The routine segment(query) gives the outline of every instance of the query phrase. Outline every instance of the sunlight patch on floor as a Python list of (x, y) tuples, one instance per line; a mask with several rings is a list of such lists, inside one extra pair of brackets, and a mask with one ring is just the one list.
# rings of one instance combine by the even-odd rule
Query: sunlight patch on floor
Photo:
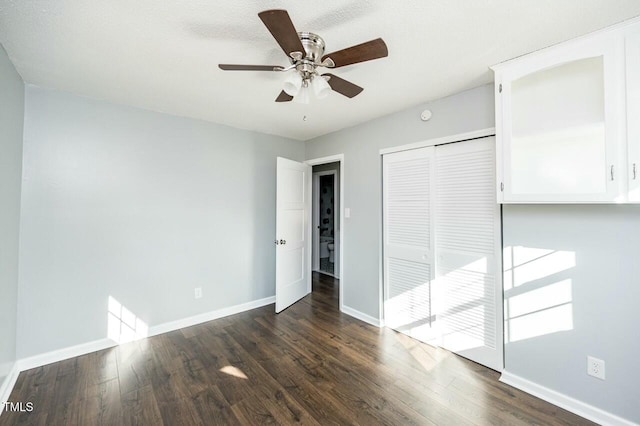
[(222, 367), (219, 371), (226, 374), (231, 375), (231, 376), (243, 379), (248, 379), (248, 378), (239, 368), (232, 366), (228, 366)]

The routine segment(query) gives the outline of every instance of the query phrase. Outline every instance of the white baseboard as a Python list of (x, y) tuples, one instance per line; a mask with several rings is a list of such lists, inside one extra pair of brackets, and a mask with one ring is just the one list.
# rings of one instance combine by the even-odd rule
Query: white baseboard
[(548, 402), (587, 419), (602, 425), (613, 426), (637, 426), (637, 424), (608, 412), (590, 405), (561, 393), (545, 387), (516, 375), (503, 370), (499, 380), (504, 383), (514, 387)]
[(5, 403), (9, 400), (10, 395), (17, 380), (18, 376), (20, 372), (17, 361), (15, 362), (7, 375), (2, 383), (0, 383), (0, 416), (4, 412), (3, 408)]
[[(117, 342), (107, 338), (102, 339), (73, 346), (21, 359), (16, 362), (4, 382), (0, 384), (0, 403), (6, 402), (15, 384), (20, 372), (75, 357), (116, 346)], [(271, 304), (275, 303), (275, 296), (265, 298), (221, 309), (150, 327), (149, 332), (149, 337), (187, 327), (228, 316)]]
[(345, 305), (342, 305), (340, 310), (344, 313), (360, 320), (377, 327), (382, 327), (382, 322), (380, 319), (372, 317), (357, 310), (349, 307)]
[(275, 296), (269, 297), (213, 311), (158, 325), (150, 327), (149, 332), (149, 337), (164, 333), (210, 321), (250, 310), (275, 303)]
[(102, 339), (60, 349), (21, 359), (17, 362), (20, 372), (57, 362), (67, 359), (116, 346), (118, 344), (109, 338)]

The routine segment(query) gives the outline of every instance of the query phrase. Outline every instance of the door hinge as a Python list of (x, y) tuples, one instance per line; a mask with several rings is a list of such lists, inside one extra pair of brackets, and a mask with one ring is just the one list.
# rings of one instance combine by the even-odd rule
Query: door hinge
[(504, 190), (504, 184), (502, 181), (500, 184), (500, 191), (503, 192)]
[(503, 87), (502, 89), (502, 84), (499, 84), (499, 93), (502, 93)]

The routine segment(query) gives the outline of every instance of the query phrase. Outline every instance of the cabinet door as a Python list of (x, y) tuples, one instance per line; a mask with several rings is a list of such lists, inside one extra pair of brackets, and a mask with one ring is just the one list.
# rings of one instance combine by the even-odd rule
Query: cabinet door
[(640, 28), (636, 26), (627, 33), (625, 42), (626, 48), (627, 120), (628, 168), (628, 178), (629, 190), (628, 201), (636, 203), (640, 202)]
[(583, 202), (616, 202), (623, 192), (619, 167), (620, 115), (623, 111), (621, 75), (625, 72), (620, 65), (622, 41), (618, 36), (608, 36), (560, 46), (523, 58), (503, 71), (498, 78), (498, 97), (501, 110), (500, 155), (502, 170), (502, 198), (504, 202), (574, 203)]

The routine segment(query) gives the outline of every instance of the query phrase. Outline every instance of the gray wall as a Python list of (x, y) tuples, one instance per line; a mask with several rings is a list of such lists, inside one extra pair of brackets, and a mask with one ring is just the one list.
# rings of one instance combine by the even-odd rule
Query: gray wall
[(24, 85), (21, 78), (14, 68), (3, 48), (0, 45), (0, 385), (16, 360), (16, 332), (18, 285), (18, 255), (22, 166), (23, 116), (24, 112)]
[[(517, 271), (518, 279), (536, 278), (506, 291), (505, 298), (543, 312), (539, 315), (545, 319), (548, 298), (565, 295), (544, 295), (544, 288), (555, 290), (554, 283), (571, 279), (571, 294), (560, 310), (566, 313), (570, 306), (570, 326), (551, 322), (551, 330), (544, 334), (507, 342), (505, 349), (505, 367), (509, 372), (612, 413), (640, 422), (640, 407), (638, 403), (640, 371), (636, 360), (640, 351), (640, 266), (636, 247), (640, 237), (640, 206), (561, 206), (508, 205), (503, 208), (504, 245), (565, 252), (530, 265), (533, 269)], [(379, 149), (494, 126), (493, 86), (485, 86), (381, 118), (307, 142), (306, 159), (345, 153), (345, 207), (350, 207), (353, 215), (343, 223), (344, 255), (343, 275), (345, 305), (377, 318), (379, 313), (379, 259), (381, 212), (381, 166)], [(606, 361), (606, 381), (601, 381), (586, 375), (586, 355), (591, 355)], [(429, 122), (420, 122), (419, 113), (426, 108), (432, 109), (433, 117)], [(506, 326), (516, 329), (524, 323), (516, 319)], [(567, 265), (566, 257), (575, 258), (575, 266)], [(532, 315), (534, 330), (529, 332), (536, 335), (536, 316)], [(553, 331), (555, 324), (566, 330)]]
[[(380, 233), (381, 215), (381, 158), (379, 152), (381, 148), (395, 146), (492, 127), (494, 123), (493, 85), (487, 85), (370, 121), (364, 124), (343, 130), (308, 141), (306, 145), (306, 159), (312, 159), (337, 154), (344, 153), (344, 208), (351, 208), (351, 216), (342, 225), (343, 235), (344, 261), (342, 274), (344, 305), (376, 318), (380, 316), (379, 308), (380, 288), (379, 273), (380, 269), (379, 248), (382, 242)], [(420, 114), (426, 107), (432, 111), (434, 117), (428, 122), (421, 121)]]
[[(532, 320), (532, 325), (525, 325), (529, 330), (516, 330), (523, 324), (514, 323), (514, 334), (519, 335), (516, 341), (507, 341), (505, 348), (505, 363), (507, 371), (633, 421), (640, 423), (639, 387), (640, 373), (638, 358), (640, 350), (640, 265), (637, 246), (640, 239), (640, 206), (606, 205), (561, 206), (505, 205), (503, 209), (504, 246), (549, 250), (525, 257), (514, 268), (517, 286), (504, 291), (507, 304), (516, 297), (530, 305), (523, 313), (531, 310), (535, 312), (520, 318), (525, 321)], [(536, 293), (553, 288), (555, 283), (570, 280), (570, 297), (553, 300), (553, 293), (541, 304), (536, 305)], [(595, 379), (586, 374), (586, 360), (587, 354), (606, 361), (606, 381)], [(540, 321), (562, 302), (571, 314), (571, 321), (567, 324), (557, 317), (548, 330)], [(573, 254), (556, 256), (557, 251)], [(524, 261), (529, 261), (523, 266), (517, 266)], [(567, 261), (574, 256), (575, 262)], [(505, 323), (508, 330), (510, 320)]]
[[(25, 357), (107, 337), (107, 300), (111, 296), (150, 326), (274, 295), (275, 261), (275, 177), (276, 155), (301, 160), (304, 156), (304, 143), (195, 120), (161, 114), (27, 86), (25, 117), (23, 202), (22, 207), (18, 345), (18, 357)], [(203, 299), (194, 300), (194, 287), (203, 287)]]

